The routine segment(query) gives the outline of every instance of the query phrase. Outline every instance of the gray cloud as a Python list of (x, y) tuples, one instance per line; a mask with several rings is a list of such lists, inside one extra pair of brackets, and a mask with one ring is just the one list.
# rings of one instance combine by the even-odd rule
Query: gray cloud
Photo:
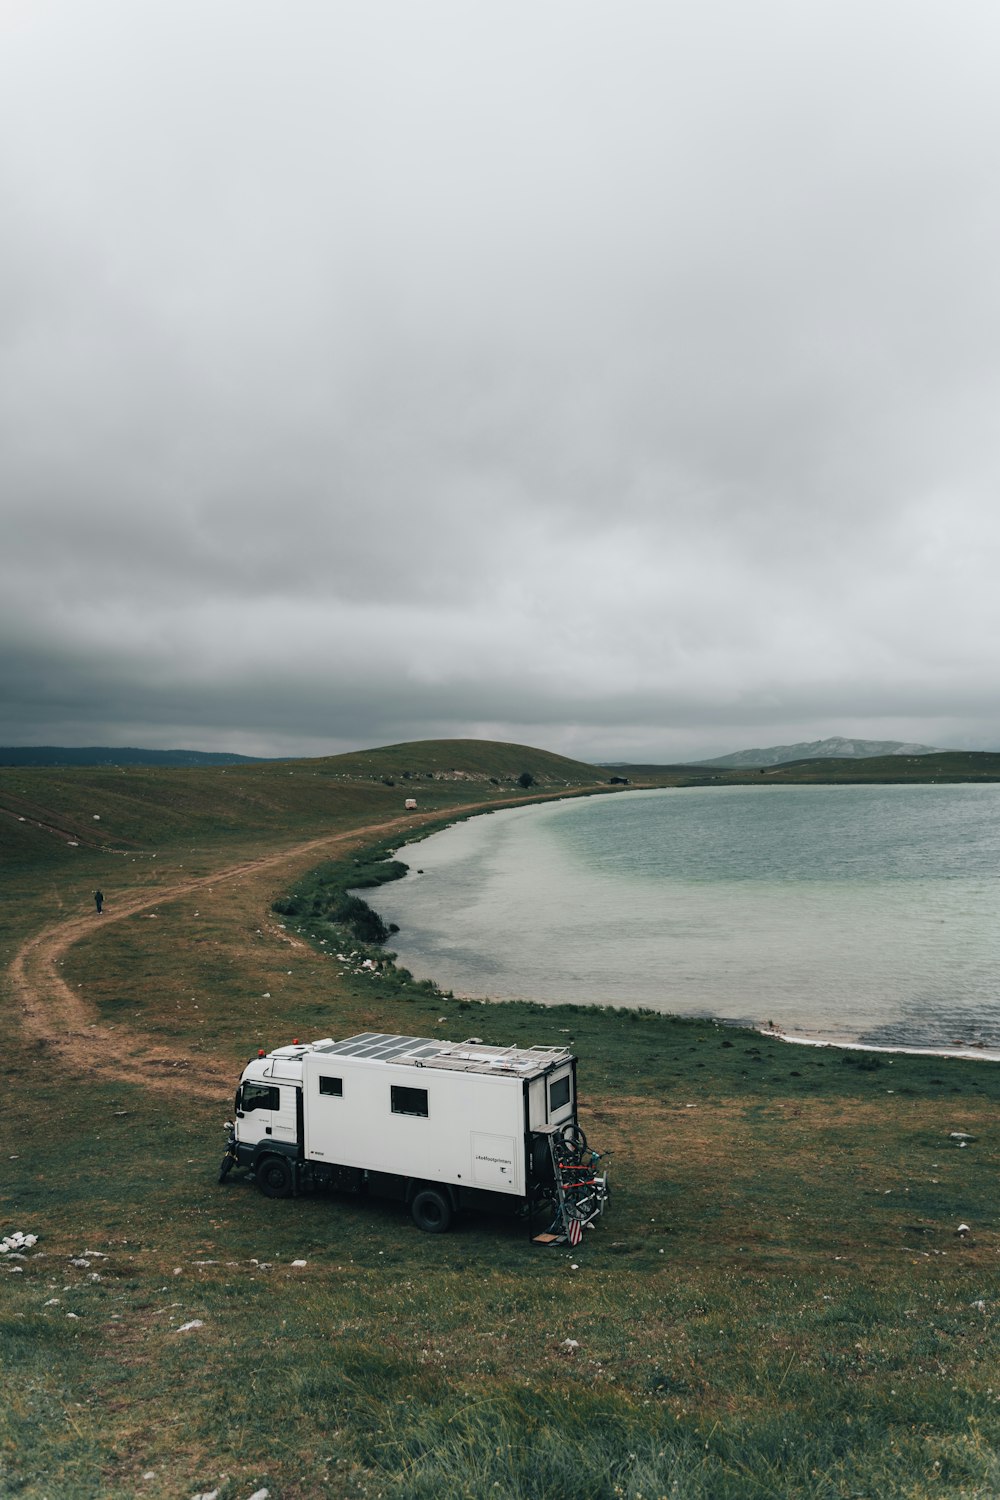
[(994, 7), (972, 1), (954, 14), (920, 3), (635, 5), (614, 16), (598, 4), (365, 6), (157, 3), (140, 8), (99, 0), (10, 7), (0, 62), (0, 426), (2, 738), (10, 742), (138, 742), (306, 754), (440, 733), (524, 738), (575, 754), (665, 759), (838, 732), (984, 746), (1000, 741), (995, 679), (1000, 281), (1000, 105), (991, 70), (1000, 28)]

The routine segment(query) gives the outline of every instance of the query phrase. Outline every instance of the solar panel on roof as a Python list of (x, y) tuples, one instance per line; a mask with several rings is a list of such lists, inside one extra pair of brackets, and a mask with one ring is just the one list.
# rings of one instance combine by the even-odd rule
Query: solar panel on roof
[(397, 1037), (377, 1037), (366, 1045), (357, 1049), (356, 1055), (360, 1057), (383, 1057), (391, 1054), (399, 1048), (401, 1044), (405, 1046), (405, 1040)]
[(339, 1042), (325, 1042), (314, 1049), (328, 1055), (339, 1055), (364, 1060), (388, 1061), (417, 1066), (432, 1064), (439, 1068), (490, 1074), (534, 1074), (549, 1071), (560, 1058), (571, 1056), (565, 1048), (541, 1048), (495, 1047), (476, 1042), (455, 1044), (430, 1038), (368, 1032), (346, 1038)]
[(441, 1049), (432, 1039), (390, 1034), (367, 1033), (345, 1039), (331, 1050), (339, 1055), (385, 1059), (416, 1051), (421, 1055), (433, 1055)]
[(333, 1050), (337, 1053), (345, 1055), (354, 1055), (360, 1053), (374, 1041), (381, 1039), (380, 1034), (370, 1033), (365, 1033), (348, 1038), (337, 1044)]

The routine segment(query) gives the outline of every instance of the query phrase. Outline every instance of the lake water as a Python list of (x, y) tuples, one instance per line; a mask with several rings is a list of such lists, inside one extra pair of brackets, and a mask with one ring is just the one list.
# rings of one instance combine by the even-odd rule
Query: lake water
[(407, 879), (364, 895), (402, 930), (391, 939), (400, 964), (462, 996), (612, 1004), (776, 1026), (787, 1033), (819, 1040), (855, 1040), (869, 1045), (1000, 1048), (1000, 786), (683, 788), (623, 793), (514, 809), (475, 818), (400, 851), (412, 870)]

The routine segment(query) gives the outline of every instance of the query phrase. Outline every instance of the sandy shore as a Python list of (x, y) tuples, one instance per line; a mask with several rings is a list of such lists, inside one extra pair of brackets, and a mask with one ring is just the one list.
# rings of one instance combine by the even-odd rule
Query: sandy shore
[(774, 1026), (764, 1025), (753, 1028), (764, 1035), (797, 1045), (819, 1048), (830, 1048), (889, 1054), (905, 1054), (1000, 1062), (1000, 1050), (982, 1045), (957, 1045), (946, 1048), (941, 1048), (900, 1045), (874, 1045), (847, 1039), (822, 1039), (787, 1033)]

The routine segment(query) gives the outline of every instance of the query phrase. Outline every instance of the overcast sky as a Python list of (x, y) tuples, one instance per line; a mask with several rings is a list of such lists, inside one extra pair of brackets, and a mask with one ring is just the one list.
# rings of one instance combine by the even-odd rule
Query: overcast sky
[(444, 735), (513, 739), (590, 759), (680, 759), (839, 734), (1000, 749), (1000, 9), (993, 0), (626, 0), (363, 0), (1, 0), (0, 14), (0, 744), (116, 744), (303, 755)]

